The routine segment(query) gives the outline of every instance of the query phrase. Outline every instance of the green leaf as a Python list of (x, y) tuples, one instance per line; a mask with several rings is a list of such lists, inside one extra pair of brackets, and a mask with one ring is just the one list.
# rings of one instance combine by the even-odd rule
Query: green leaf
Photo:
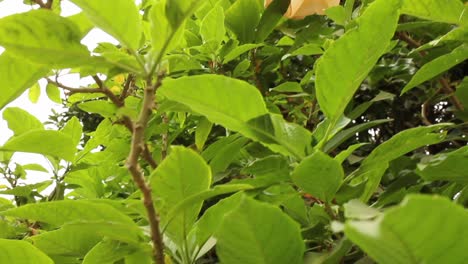
[(468, 44), (463, 44), (449, 53), (441, 56), (427, 63), (418, 71), (416, 73), (408, 84), (402, 90), (401, 94), (403, 94), (415, 87), (426, 81), (431, 79), (444, 72), (459, 64), (464, 62), (468, 57)]
[(352, 175), (353, 181), (351, 182), (357, 184), (366, 181), (366, 186), (364, 192), (361, 196), (361, 200), (366, 201), (370, 198), (380, 183), (382, 177), (389, 165), (390, 161), (394, 160), (403, 155), (418, 148), (428, 145), (439, 143), (445, 139), (446, 133), (438, 131), (447, 126), (447, 124), (432, 125), (434, 126), (418, 127), (405, 130), (395, 135), (391, 138), (374, 149), (363, 161), (361, 165)]
[(135, 225), (131, 218), (109, 205), (101, 203), (97, 203), (92, 201), (76, 200), (64, 200), (62, 201), (58, 201), (34, 204), (29, 204), (16, 208), (10, 209), (0, 213), (0, 215), (10, 216), (44, 222), (57, 226), (63, 225), (67, 223), (79, 221), (106, 221), (131, 225)]
[(165, 5), (166, 1), (159, 1), (152, 6), (150, 11), (149, 16), (151, 27), (151, 31), (152, 49), (156, 57), (160, 57), (166, 53), (171, 51), (179, 45), (183, 38), (183, 34), (185, 26), (185, 22), (181, 22), (179, 26), (175, 29), (166, 15), (167, 10)]
[[(75, 4), (80, 7), (90, 20), (97, 26), (114, 37), (127, 47), (135, 51), (138, 49), (142, 31), (141, 19), (137, 8), (133, 0), (116, 0), (111, 2), (103, 0), (70, 0)], [(109, 8), (110, 3), (113, 8)]]
[(29, 243), (24, 241), (14, 240), (0, 239), (0, 263), (5, 263), (38, 264), (54, 264), (54, 262), (46, 255)]
[(258, 90), (246, 82), (218, 75), (202, 75), (198, 76), (183, 77), (175, 80), (166, 80), (158, 91), (162, 95), (173, 101), (181, 103), (187, 106), (196, 112), (207, 117), (211, 122), (220, 124), (231, 130), (238, 131), (245, 136), (264, 144), (274, 151), (287, 155), (291, 155), (297, 157), (304, 157), (307, 149), (310, 145), (311, 137), (309, 131), (297, 125), (291, 123), (287, 123), (280, 115), (269, 114), (262, 97)]
[(237, 36), (238, 40), (242, 43), (251, 43), (255, 40), (256, 28), (259, 22), (262, 9), (260, 5), (258, 0), (236, 0), (226, 12), (225, 21), (228, 28)]
[(37, 103), (39, 99), (41, 93), (41, 89), (38, 82), (37, 81), (34, 85), (29, 88), (29, 91), (28, 96), (29, 100), (33, 103)]
[(287, 10), (290, 4), (291, 0), (275, 0), (269, 5), (263, 13), (257, 27), (256, 32), (256, 37), (255, 39), (257, 43), (262, 43), (275, 28), (278, 23), (283, 17)]
[[(395, 31), (399, 16), (399, 10), (402, 0), (377, 0), (369, 6), (361, 17), (357, 19), (357, 27), (349, 31), (328, 48), (317, 64), (316, 79), (317, 98), (319, 102), (321, 109), (333, 124), (343, 113), (347, 105), (362, 82), (367, 76), (377, 61), (386, 51)], [(378, 28), (374, 25), (380, 25)]]
[(340, 5), (326, 9), (325, 11), (325, 14), (335, 22), (336, 24), (341, 25), (345, 25), (345, 24), (347, 20), (348, 19), (347, 14), (345, 7), (344, 7)]
[(285, 82), (271, 89), (272, 91), (279, 92), (289, 92), (298, 93), (303, 92), (303, 90), (300, 84), (296, 82)]
[(113, 264), (117, 261), (121, 259), (135, 251), (134, 248), (117, 241), (107, 240), (103, 240), (105, 241), (100, 242), (91, 249), (86, 255), (83, 260), (83, 264)]
[(224, 24), (224, 10), (220, 5), (216, 5), (204, 18), (201, 23), (200, 30), (200, 34), (205, 44), (209, 46), (211, 51), (216, 51), (219, 47), (225, 37), (226, 31)]
[(31, 130), (40, 129), (44, 129), (43, 125), (36, 117), (32, 115), (28, 112), (20, 108), (16, 107), (10, 107), (5, 109), (3, 113), (3, 118), (8, 124), (9, 129), (13, 131), (14, 135), (18, 135), (22, 134)]
[(4, 150), (22, 152), (36, 153), (45, 155), (49, 155), (69, 161), (73, 160), (76, 149), (72, 139), (70, 136), (61, 132), (49, 130), (32, 130), (11, 138), (0, 148), (0, 150)]
[(223, 217), (222, 224), (216, 235), (217, 241), (216, 252), (220, 259), (221, 263), (230, 264), (236, 264), (240, 263), (247, 264), (282, 264), (287, 263), (296, 264), (303, 263), (304, 243), (303, 243), (299, 225), (290, 218), (278, 208), (271, 205), (259, 202), (244, 196), (237, 208), (228, 213)]
[(224, 58), (223, 63), (225, 64), (233, 60), (238, 58), (239, 56), (248, 51), (258, 47), (263, 46), (263, 44), (243, 44), (245, 45), (241, 45), (235, 48), (227, 54), (226, 55)]
[(461, 24), (463, 21), (462, 19), (464, 10), (464, 6), (461, 0), (404, 0), (404, 3), (401, 12), (408, 15), (414, 16), (425, 19), (441, 22), (457, 24)]
[(195, 133), (195, 146), (196, 144), (198, 150), (201, 151), (203, 150), (204, 146), (209, 135), (212, 129), (213, 124), (209, 120), (204, 117), (203, 117), (199, 120)]
[(82, 38), (83, 37), (84, 37), (92, 30), (94, 26), (93, 24), (82, 11), (80, 13), (67, 17), (67, 19), (71, 21), (76, 25), (77, 25), (80, 30)]
[(68, 228), (62, 228), (57, 230), (47, 232), (37, 235), (31, 237), (30, 239), (36, 247), (46, 254), (51, 255), (64, 255), (82, 257), (102, 239), (102, 238), (94, 233), (86, 232), (76, 228), (72, 229)]
[(96, 113), (104, 117), (108, 118), (113, 117), (116, 113), (118, 109), (118, 107), (114, 104), (108, 101), (100, 100), (95, 100), (91, 101), (88, 101), (81, 103), (76, 106), (82, 110), (91, 113)]
[(417, 165), (416, 173), (421, 176), (424, 180), (429, 181), (452, 181), (463, 184), (468, 184), (468, 147), (465, 146), (454, 151), (446, 153), (442, 153), (434, 156), (423, 159), (422, 162)]
[(83, 127), (82, 125), (76, 116), (73, 116), (65, 125), (61, 131), (61, 132), (70, 136), (75, 146), (76, 147), (79, 143), (81, 139), (83, 131)]
[(9, 51), (6, 51), (0, 55), (0, 76), (1, 84), (0, 109), (18, 97), (30, 86), (34, 84), (37, 80), (48, 72), (48, 69), (42, 66), (30, 63), (22, 59), (14, 57)]
[(430, 264), (447, 263), (464, 263), (468, 257), (466, 246), (468, 242), (468, 213), (464, 208), (453, 203), (446, 198), (434, 196), (410, 195), (399, 206), (389, 209), (381, 216), (373, 220), (361, 221), (347, 221), (345, 225), (345, 233), (347, 237), (361, 248), (378, 263), (387, 264), (409, 264), (426, 263)]
[(4, 47), (14, 55), (39, 64), (48, 65), (59, 67), (73, 67), (85, 63), (89, 58), (89, 52), (87, 48), (80, 43), (81, 39), (81, 34), (77, 26), (72, 22), (50, 11), (41, 9), (13, 15), (0, 19), (0, 45)]
[(49, 99), (54, 102), (59, 104), (63, 103), (62, 102), (60, 91), (58, 87), (50, 83), (48, 83), (46, 87), (46, 93)]
[(202, 202), (193, 203), (190, 207), (187, 207), (175, 217), (171, 219), (166, 218), (169, 211), (186, 198), (192, 195), (208, 190), (211, 183), (211, 172), (209, 167), (200, 155), (192, 150), (181, 147), (173, 147), (171, 152), (167, 157), (150, 176), (150, 182), (161, 219), (161, 223), (164, 225), (168, 224), (165, 234), (169, 236), (174, 242), (179, 244), (183, 242), (192, 225), (196, 220), (202, 206)]
[(324, 147), (324, 152), (328, 153), (334, 150), (348, 139), (356, 135), (356, 133), (367, 130), (371, 128), (382, 124), (387, 123), (393, 121), (390, 119), (378, 119), (380, 120), (375, 120), (368, 122), (356, 125), (352, 127), (339, 132), (326, 143)]
[(333, 159), (323, 152), (318, 151), (302, 160), (300, 164), (296, 167), (291, 176), (294, 183), (307, 193), (324, 201), (331, 202), (339, 188), (344, 177), (344, 173), (339, 161)]

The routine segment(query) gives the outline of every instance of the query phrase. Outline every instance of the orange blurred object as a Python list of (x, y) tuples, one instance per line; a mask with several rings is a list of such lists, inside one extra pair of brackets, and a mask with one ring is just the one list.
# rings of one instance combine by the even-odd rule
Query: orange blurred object
[[(325, 14), (325, 10), (331, 7), (339, 5), (340, 0), (291, 0), (290, 6), (284, 16), (290, 19), (302, 19), (307, 16), (315, 14), (323, 15)], [(265, 8), (274, 0), (264, 0)]]

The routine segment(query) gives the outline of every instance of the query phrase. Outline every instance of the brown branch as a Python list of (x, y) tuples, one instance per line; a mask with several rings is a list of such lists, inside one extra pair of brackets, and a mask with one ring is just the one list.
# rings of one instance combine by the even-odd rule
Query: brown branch
[(134, 181), (142, 193), (143, 197), (143, 203), (147, 211), (151, 232), (151, 237), (153, 244), (153, 259), (158, 264), (164, 264), (164, 246), (160, 230), (159, 221), (152, 199), (151, 187), (146, 182), (144, 175), (140, 166), (138, 160), (145, 148), (144, 132), (148, 123), (154, 107), (156, 89), (161, 86), (163, 75), (158, 76), (157, 82), (153, 86), (151, 79), (149, 78), (144, 92), (143, 105), (139, 115), (138, 120), (134, 123), (131, 148), (127, 161), (127, 167), (131, 174)]
[(50, 9), (51, 9), (53, 4), (53, 0), (48, 0), (46, 4), (45, 3), (45, 8)]
[[(73, 88), (65, 85), (56, 81), (51, 80), (50, 78), (46, 78), (47, 82), (52, 84), (67, 91), (69, 95), (77, 93), (101, 93), (108, 97), (116, 106), (120, 108), (125, 106), (124, 100), (122, 100), (112, 93), (112, 91), (105, 87), (103, 83), (97, 76), (93, 76), (93, 78), (96, 82), (99, 88)], [(148, 146), (145, 144), (143, 155), (143, 157), (153, 169), (157, 167), (157, 163), (156, 162), (149, 151)], [(121, 120), (121, 124), (123, 124), (131, 133), (133, 130), (133, 123), (128, 116), (123, 116)]]
[(40, 6), (40, 8), (49, 9), (51, 9), (41, 0), (34, 0), (32, 1)]
[(135, 77), (133, 76), (135, 75), (130, 74), (125, 82), (124, 87), (121, 94), (119, 98), (120, 100), (124, 100), (128, 95), (131, 87), (133, 86)]
[(442, 90), (444, 93), (450, 96), (451, 103), (455, 106), (457, 110), (462, 111), (464, 111), (464, 107), (463, 105), (458, 98), (454, 94), (453, 95), (454, 91), (451, 87), (449, 82), (448, 79), (444, 78), (440, 78), (442, 79), (439, 79), (439, 83), (441, 84)]

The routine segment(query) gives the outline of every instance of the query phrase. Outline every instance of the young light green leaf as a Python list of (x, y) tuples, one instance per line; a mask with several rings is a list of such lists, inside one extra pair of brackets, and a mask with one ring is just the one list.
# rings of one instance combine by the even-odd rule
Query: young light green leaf
[(76, 149), (72, 139), (70, 136), (61, 132), (49, 130), (32, 130), (11, 138), (0, 148), (0, 150), (4, 150), (22, 152), (36, 153), (45, 155), (49, 155), (69, 161), (73, 160)]
[[(444, 197), (416, 195), (410, 195), (398, 206), (388, 210), (381, 216), (373, 220), (357, 221), (347, 221), (345, 225), (345, 233), (347, 237), (361, 248), (378, 263), (389, 264), (428, 263), (434, 264), (443, 263), (464, 263), (468, 257), (468, 252), (465, 246), (468, 242), (468, 211)], [(447, 248), (447, 241), (451, 241), (454, 237), (458, 238)]]
[(237, 208), (224, 215), (221, 226), (216, 234), (217, 241), (216, 250), (221, 262), (227, 264), (282, 264), (287, 263), (296, 264), (303, 263), (304, 243), (303, 243), (299, 225), (278, 208), (272, 205), (259, 202), (251, 198), (244, 196)]
[(79, 13), (68, 17), (66, 18), (76, 24), (80, 30), (82, 37), (84, 37), (92, 30), (94, 26), (93, 24), (86, 15), (82, 12)]
[(371, 152), (363, 161), (358, 169), (352, 173), (352, 177), (355, 177), (351, 183), (360, 183), (366, 181), (366, 186), (364, 192), (361, 196), (361, 200), (366, 201), (371, 198), (372, 195), (378, 187), (382, 177), (389, 165), (389, 162), (409, 152), (426, 145), (436, 144), (444, 140), (446, 134), (439, 131), (449, 124), (439, 124), (434, 126), (418, 127), (405, 130), (397, 134), (390, 139), (380, 145)]
[(293, 182), (303, 190), (309, 194), (326, 202), (331, 202), (339, 188), (344, 177), (344, 173), (339, 161), (335, 160), (323, 152), (318, 151), (313, 154), (303, 159), (299, 165), (294, 170), (291, 175)]
[[(357, 27), (349, 31), (328, 48), (317, 64), (316, 81), (317, 96), (321, 109), (330, 120), (334, 123), (343, 113), (347, 105), (352, 98), (355, 92), (371, 70), (381, 55), (385, 53), (392, 37), (393, 37), (399, 17), (399, 10), (402, 0), (377, 0), (371, 4), (357, 21)], [(377, 24), (382, 26), (376, 28)]]
[(184, 77), (174, 80), (166, 80), (158, 91), (162, 95), (170, 100), (184, 104), (194, 111), (207, 117), (211, 122), (220, 124), (231, 130), (237, 131), (247, 137), (260, 142), (264, 144), (274, 151), (299, 158), (304, 157), (307, 149), (310, 146), (311, 138), (310, 132), (299, 126), (291, 123), (287, 123), (280, 115), (269, 114), (262, 97), (258, 90), (246, 82), (218, 75), (203, 75), (199, 76), (194, 76)]
[(418, 71), (416, 73), (408, 84), (402, 90), (401, 94), (403, 94), (422, 83), (433, 78), (442, 73), (459, 64), (464, 62), (468, 57), (468, 44), (463, 44), (449, 53), (441, 56), (427, 63)]
[(63, 103), (62, 102), (60, 91), (58, 87), (50, 83), (48, 83), (46, 87), (46, 93), (49, 99), (54, 102), (59, 104)]
[(18, 97), (30, 86), (34, 84), (37, 80), (48, 72), (48, 68), (35, 64), (31, 63), (20, 58), (15, 57), (8, 51), (6, 51), (0, 55), (0, 76), (1, 84), (0, 109)]
[(133, 0), (70, 0), (75, 4), (80, 7), (90, 20), (97, 26), (114, 37), (127, 47), (134, 50), (134, 51), (138, 49), (142, 32), (141, 19), (137, 8)]
[(50, 11), (41, 9), (13, 15), (0, 19), (0, 45), (4, 47), (13, 54), (26, 60), (40, 64), (58, 67), (73, 67), (85, 63), (89, 58), (89, 52), (87, 48), (80, 43), (81, 39), (81, 33), (77, 26), (72, 22)]
[(76, 147), (79, 143), (81, 139), (83, 131), (83, 127), (79, 120), (76, 116), (73, 116), (65, 125), (61, 131), (62, 132), (69, 135), (72, 139)]
[(204, 117), (203, 117), (199, 120), (195, 133), (195, 146), (196, 144), (198, 150), (201, 151), (203, 150), (204, 146), (209, 135), (211, 131), (213, 124), (209, 120)]
[(461, 24), (464, 22), (462, 18), (465, 9), (463, 3), (459, 0), (404, 0), (401, 12), (405, 14), (439, 22), (451, 23), (456, 24)]
[(219, 47), (223, 40), (225, 36), (226, 32), (224, 24), (224, 10), (220, 5), (216, 5), (204, 18), (201, 23), (200, 30), (200, 34), (202, 38), (205, 45), (208, 45), (209, 49), (215, 52)]
[(31, 102), (35, 104), (36, 103), (38, 102), (41, 92), (41, 89), (38, 82), (37, 82), (29, 88), (29, 90), (28, 97)]
[(160, 57), (165, 53), (169, 52), (176, 48), (180, 43), (182, 39), (185, 26), (185, 21), (181, 21), (177, 28), (173, 26), (166, 15), (166, 0), (164, 0), (155, 3), (151, 8), (149, 15), (150, 22), (151, 26), (151, 30), (152, 50), (156, 57)]
[(256, 29), (261, 17), (262, 8), (260, 5), (258, 0), (239, 0), (234, 2), (230, 8), (226, 11), (226, 15), (225, 19), (227, 27), (237, 36), (238, 40), (242, 43), (251, 43), (255, 40)]
[(464, 185), (468, 183), (468, 147), (466, 146), (453, 151), (446, 153), (442, 153), (426, 159), (423, 159), (421, 163), (418, 164), (416, 172), (419, 175), (426, 181), (453, 181)]
[(5, 109), (3, 113), (3, 118), (8, 124), (9, 129), (13, 131), (14, 135), (18, 135), (22, 134), (31, 130), (39, 129), (44, 129), (43, 124), (34, 116), (28, 112), (20, 108), (16, 107), (10, 107)]
[(54, 262), (45, 254), (32, 245), (32, 244), (25, 241), (15, 240), (0, 239), (0, 263), (10, 263), (33, 264), (54, 264)]
[(192, 195), (208, 190), (211, 183), (211, 172), (209, 167), (203, 159), (195, 151), (181, 147), (173, 147), (171, 152), (150, 176), (150, 184), (153, 191), (158, 211), (161, 217), (161, 223), (168, 226), (164, 233), (177, 243), (183, 243), (192, 225), (196, 220), (202, 205), (201, 201), (193, 204), (185, 209), (176, 216), (171, 219), (167, 219), (168, 213), (172, 208), (181, 202), (186, 198)]

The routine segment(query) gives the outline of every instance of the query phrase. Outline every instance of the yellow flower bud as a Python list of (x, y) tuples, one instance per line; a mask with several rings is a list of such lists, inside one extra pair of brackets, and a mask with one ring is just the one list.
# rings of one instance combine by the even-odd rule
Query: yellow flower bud
[(125, 76), (122, 74), (120, 74), (114, 77), (114, 82), (118, 84), (123, 84), (125, 80)]
[[(315, 14), (323, 15), (325, 14), (325, 10), (331, 7), (339, 5), (340, 1), (338, 0), (291, 0), (290, 6), (284, 16), (291, 19), (302, 19), (307, 16)], [(274, 0), (264, 0), (265, 8)]]
[(112, 86), (110, 89), (110, 90), (113, 94), (117, 95), (121, 94), (122, 90), (119, 86)]

